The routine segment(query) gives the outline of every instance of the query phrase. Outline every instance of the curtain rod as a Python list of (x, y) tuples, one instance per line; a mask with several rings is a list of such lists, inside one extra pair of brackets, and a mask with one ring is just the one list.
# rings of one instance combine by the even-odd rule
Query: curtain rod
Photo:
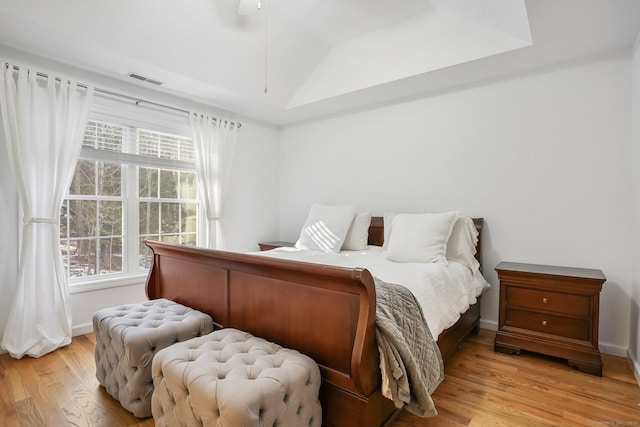
[[(128, 95), (97, 87), (94, 87), (94, 91), (108, 95), (123, 98), (134, 101), (136, 105), (143, 103), (175, 111), (189, 115), (192, 113), (188, 110), (144, 99)], [(242, 124), (238, 122), (228, 121), (238, 129), (242, 128)], [(44, 78), (48, 78), (47, 73), (36, 72), (36, 76)], [(12, 66), (13, 70), (19, 71), (19, 66), (4, 63), (6, 67)], [(83, 83), (78, 82), (77, 85), (82, 88), (87, 89), (87, 85)], [(60, 77), (55, 77), (55, 81), (61, 82)], [(223, 119), (213, 118), (217, 121)]]

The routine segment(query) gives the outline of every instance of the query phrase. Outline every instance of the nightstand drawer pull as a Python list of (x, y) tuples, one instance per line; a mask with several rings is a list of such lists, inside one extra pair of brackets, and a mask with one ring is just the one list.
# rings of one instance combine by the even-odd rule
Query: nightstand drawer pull
[(543, 299), (542, 297), (542, 301), (545, 305), (546, 304), (548, 303), (548, 298), (544, 297)]
[(547, 325), (547, 321), (545, 320), (544, 320), (541, 322), (543, 326), (546, 326)]

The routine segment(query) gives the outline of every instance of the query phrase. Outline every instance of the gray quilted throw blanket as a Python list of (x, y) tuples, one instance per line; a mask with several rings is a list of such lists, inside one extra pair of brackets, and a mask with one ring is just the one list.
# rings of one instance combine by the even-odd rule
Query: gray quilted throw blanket
[(441, 354), (428, 328), (420, 306), (411, 292), (403, 286), (387, 283), (374, 277), (377, 297), (376, 336), (380, 355), (383, 380), (382, 388), (384, 396), (393, 400), (397, 408), (405, 406), (408, 411), (421, 417), (436, 416), (437, 411), (430, 395), (445, 377)]

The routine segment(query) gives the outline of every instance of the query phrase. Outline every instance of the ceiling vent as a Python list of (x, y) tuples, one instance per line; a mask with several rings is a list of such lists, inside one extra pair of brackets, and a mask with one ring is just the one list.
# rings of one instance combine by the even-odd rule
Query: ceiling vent
[(147, 77), (134, 73), (129, 73), (128, 76), (134, 79), (135, 79), (149, 83), (153, 84), (158, 86), (163, 84), (163, 82)]

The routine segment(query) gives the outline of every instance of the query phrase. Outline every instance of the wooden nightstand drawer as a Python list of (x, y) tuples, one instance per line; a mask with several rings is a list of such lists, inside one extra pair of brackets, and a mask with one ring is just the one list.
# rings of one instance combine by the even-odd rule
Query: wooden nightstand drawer
[(543, 291), (524, 288), (513, 286), (508, 286), (506, 293), (506, 305), (512, 307), (527, 308), (548, 311), (553, 313), (564, 314), (579, 316), (590, 316), (590, 297), (581, 295), (570, 294), (548, 291)]
[(586, 341), (590, 340), (589, 322), (584, 319), (571, 318), (550, 314), (529, 311), (511, 308), (507, 308), (505, 325), (507, 326), (569, 338)]

